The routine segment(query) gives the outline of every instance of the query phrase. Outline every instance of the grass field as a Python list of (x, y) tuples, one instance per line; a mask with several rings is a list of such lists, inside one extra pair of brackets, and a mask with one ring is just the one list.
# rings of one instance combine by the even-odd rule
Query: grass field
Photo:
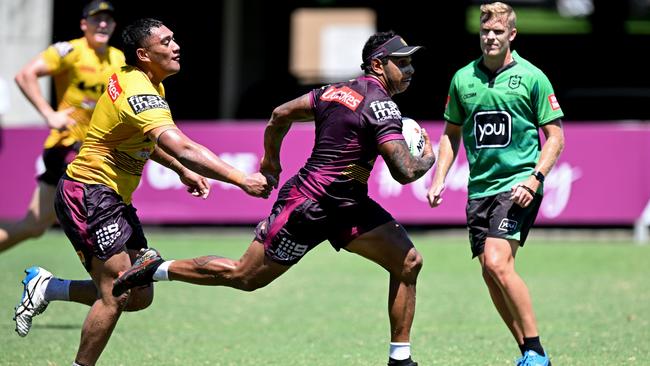
[[(326, 243), (317, 248), (276, 282), (256, 292), (242, 293), (228, 288), (202, 287), (173, 282), (156, 284), (156, 298), (152, 306), (143, 312), (124, 314), (98, 365), (385, 365), (387, 357), (388, 325), (386, 310), (387, 274), (377, 266), (349, 253), (337, 253)], [(518, 269), (528, 284), (532, 293), (543, 341), (552, 358), (554, 366), (650, 365), (650, 246), (636, 246), (630, 242), (601, 242), (547, 240), (535, 235), (519, 254)], [(414, 241), (426, 260), (418, 285), (418, 305), (412, 336), (413, 357), (422, 365), (469, 366), (512, 365), (518, 350), (493, 307), (480, 277), (478, 264), (471, 260), (465, 234), (455, 236), (413, 235)], [(53, 230), (40, 239), (31, 241), (0, 255), (0, 266), (5, 272), (0, 287), (0, 365), (70, 365), (76, 352), (82, 322), (88, 307), (72, 303), (52, 302), (46, 312), (36, 318), (31, 333), (24, 339), (14, 333), (13, 308), (22, 290), (20, 283), (25, 267), (38, 263), (63, 278), (82, 278), (86, 275), (74, 252), (61, 232)], [(149, 231), (150, 245), (159, 249), (166, 258), (180, 258), (205, 254), (216, 254), (238, 257), (248, 245), (251, 234), (178, 231)]]

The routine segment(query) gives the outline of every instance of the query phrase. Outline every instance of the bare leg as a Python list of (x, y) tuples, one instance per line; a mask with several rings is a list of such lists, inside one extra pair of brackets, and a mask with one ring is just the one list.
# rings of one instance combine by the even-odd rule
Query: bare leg
[[(69, 297), (68, 301), (92, 306), (99, 297), (97, 287), (92, 280), (71, 280), (69, 288)], [(128, 312), (141, 310), (149, 306), (153, 298), (153, 286), (146, 286), (132, 289), (126, 306), (123, 310)], [(131, 261), (133, 263), (138, 252), (138, 250), (128, 250)]]
[[(104, 262), (93, 257), (92, 269), (90, 273), (99, 291), (99, 296), (91, 307), (82, 327), (81, 340), (75, 361), (81, 364), (89, 366), (95, 365), (107, 343), (128, 300), (127, 294), (116, 298), (112, 296), (113, 279), (117, 278), (119, 272), (124, 271), (131, 266), (131, 261), (127, 252), (120, 252)], [(136, 297), (142, 294), (149, 294), (152, 298), (136, 301), (141, 304), (150, 304), (153, 296), (153, 286), (148, 286), (131, 293), (128, 297)]]
[(518, 324), (514, 319), (510, 308), (505, 299), (501, 289), (490, 274), (483, 270), (483, 278), (488, 288), (490, 296), (499, 314), (511, 332), (513, 336), (520, 345), (523, 341), (523, 334)]
[(186, 282), (201, 285), (231, 287), (247, 291), (251, 291), (265, 286), (288, 270), (290, 266), (281, 265), (266, 257), (263, 244), (254, 240), (242, 257), (237, 261), (227, 258), (215, 256), (204, 256), (191, 259), (176, 260), (170, 264), (168, 271), (170, 280)]
[[(524, 337), (538, 337), (538, 332), (531, 298), (527, 286), (515, 270), (514, 266), (516, 251), (518, 247), (518, 241), (488, 237), (485, 244), (485, 250), (480, 259), (481, 264), (486, 274), (486, 281), (495, 306), (510, 329), (518, 344), (522, 344)], [(500, 296), (496, 289), (489, 288), (494, 283), (500, 291)], [(501, 314), (508, 308), (509, 315)]]
[(346, 249), (379, 264), (390, 273), (390, 278), (388, 302), (388, 307), (391, 329), (391, 342), (410, 342), (410, 332), (414, 317), (416, 300), (416, 282), (418, 274), (422, 266), (422, 258), (413, 245), (402, 226), (393, 221), (376, 228), (360, 236), (349, 244)]
[(40, 237), (44, 232), (56, 222), (56, 218), (54, 210), (54, 199), (56, 191), (56, 187), (50, 185), (39, 181), (34, 191), (27, 213), (20, 221), (0, 226), (0, 252), (1, 252), (27, 239)]

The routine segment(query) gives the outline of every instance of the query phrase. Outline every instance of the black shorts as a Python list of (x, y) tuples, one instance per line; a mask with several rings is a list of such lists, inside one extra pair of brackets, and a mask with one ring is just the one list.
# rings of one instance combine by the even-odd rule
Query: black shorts
[(519, 245), (523, 246), (530, 230), (534, 223), (541, 204), (542, 198), (541, 194), (536, 194), (529, 207), (523, 208), (513, 202), (510, 198), (512, 192), (508, 191), (496, 195), (475, 199), (469, 200), (466, 207), (467, 222), (473, 258), (483, 253), (486, 237), (493, 237), (519, 241)]
[(92, 256), (104, 261), (125, 248), (136, 250), (147, 247), (147, 241), (144, 235), (141, 224), (136, 214), (136, 209), (131, 205), (125, 204), (120, 196), (112, 189), (106, 186), (98, 184), (86, 184), (72, 180), (65, 175), (58, 184), (55, 201), (55, 207), (57, 218), (80, 258), (86, 270), (90, 272)]
[(258, 224), (256, 230), (256, 240), (264, 244), (266, 255), (276, 262), (285, 265), (291, 265), (296, 263), (309, 251), (326, 239), (337, 251), (346, 246), (353, 240), (363, 234), (377, 227), (393, 220), (392, 216), (378, 204), (367, 196), (345, 207), (326, 207), (317, 201), (310, 199), (299, 191), (292, 179), (283, 186), (269, 216)]
[(60, 178), (64, 175), (68, 165), (76, 156), (78, 154), (81, 143), (79, 142), (69, 146), (57, 146), (43, 150), (42, 157), (45, 168), (45, 172), (38, 176), (37, 180), (53, 186), (57, 186)]

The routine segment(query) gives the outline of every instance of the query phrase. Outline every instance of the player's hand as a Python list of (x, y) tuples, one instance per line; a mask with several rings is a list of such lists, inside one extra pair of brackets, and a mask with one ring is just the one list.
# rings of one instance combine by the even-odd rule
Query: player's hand
[(516, 184), (511, 187), (511, 194), (510, 199), (516, 204), (523, 208), (528, 207), (533, 201), (535, 197), (535, 193), (539, 187), (539, 183), (536, 178), (532, 177), (524, 181)]
[(246, 176), (245, 180), (241, 188), (248, 194), (255, 197), (268, 198), (273, 188), (273, 186), (268, 182), (266, 177), (262, 173), (259, 172)]
[(434, 160), (432, 162), (432, 166), (434, 161), (435, 163), (435, 156), (430, 138), (425, 128), (421, 128), (421, 132), (423, 136), (425, 142), (422, 154), (422, 157), (426, 157), (433, 156)]
[(276, 160), (267, 158), (268, 157), (264, 156), (261, 161), (260, 166), (260, 173), (264, 175), (267, 179), (268, 183), (274, 188), (278, 188), (278, 184), (280, 179), (280, 174), (282, 170), (280, 162)]
[(179, 176), (182, 183), (187, 186), (187, 190), (192, 196), (199, 197), (205, 199), (209, 196), (210, 188), (210, 184), (208, 180), (204, 177), (197, 174), (190, 170), (185, 168)]
[(54, 129), (60, 130), (64, 130), (70, 126), (75, 124), (77, 122), (69, 116), (75, 109), (74, 107), (70, 107), (62, 110), (55, 111), (50, 114), (46, 116), (46, 121), (49, 128)]
[(438, 207), (443, 201), (442, 195), (445, 189), (444, 183), (436, 183), (434, 182), (430, 188), (427, 193), (427, 199), (429, 203), (432, 208)]

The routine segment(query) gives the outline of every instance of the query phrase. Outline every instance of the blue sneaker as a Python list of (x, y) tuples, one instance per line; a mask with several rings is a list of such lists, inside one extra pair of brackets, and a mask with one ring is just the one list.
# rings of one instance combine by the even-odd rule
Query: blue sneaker
[(37, 315), (42, 313), (48, 307), (48, 302), (44, 298), (45, 290), (49, 282), (53, 276), (50, 272), (40, 267), (34, 266), (25, 270), (26, 276), (22, 281), (23, 291), (20, 301), (15, 308), (14, 319), (16, 323), (15, 331), (22, 337), (26, 336), (30, 330), (32, 325), (32, 318)]
[(551, 366), (549, 358), (545, 356), (540, 355), (534, 351), (529, 350), (524, 353), (524, 355), (516, 361), (516, 366)]

